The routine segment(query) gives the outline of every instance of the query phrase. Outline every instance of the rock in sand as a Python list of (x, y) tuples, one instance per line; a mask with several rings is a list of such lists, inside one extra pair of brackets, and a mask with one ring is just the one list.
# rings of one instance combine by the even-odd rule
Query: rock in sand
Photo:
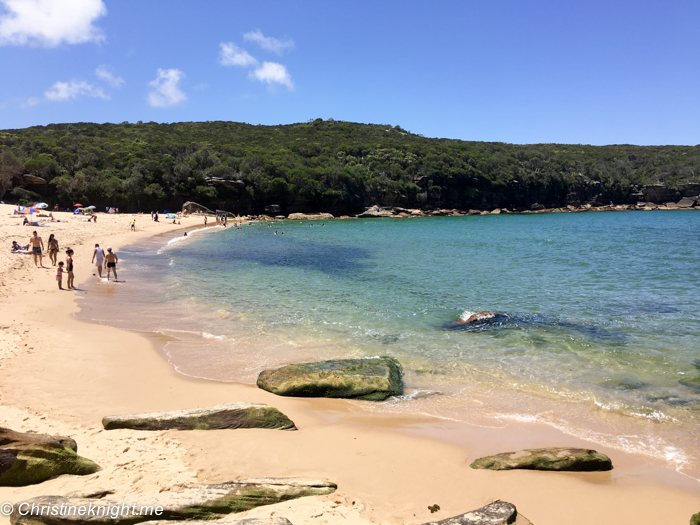
[(65, 437), (57, 437), (41, 434), (30, 434), (17, 432), (6, 428), (0, 428), (0, 486), (23, 486), (39, 483), (54, 477), (65, 474), (78, 475), (87, 475), (97, 472), (100, 468), (97, 464), (86, 458), (77, 455), (77, 444), (73, 439)]
[(456, 516), (439, 521), (425, 523), (424, 525), (524, 525), (532, 525), (530, 521), (518, 513), (514, 504), (498, 500), (490, 504), (475, 510)]
[[(76, 525), (80, 524), (107, 525), (129, 525), (146, 521), (177, 520), (211, 520), (235, 513), (243, 512), (259, 506), (269, 505), (306, 496), (325, 495), (334, 492), (338, 486), (325, 480), (297, 478), (262, 478), (242, 480), (220, 484), (198, 486), (178, 492), (167, 492), (145, 496), (97, 499), (70, 498), (59, 496), (41, 496), (16, 504), (10, 520), (13, 525)], [(40, 510), (42, 506), (50, 508), (74, 509), (61, 515), (48, 515)], [(160, 515), (154, 513), (159, 506)], [(81, 508), (88, 510), (79, 514)], [(26, 512), (34, 508), (37, 512)]]
[(519, 452), (507, 452), (478, 459), (471, 464), (471, 468), (478, 469), (503, 470), (521, 469), (549, 471), (570, 471), (583, 472), (612, 470), (613, 466), (609, 457), (589, 449), (562, 447), (545, 448), (524, 450)]
[(258, 387), (281, 396), (347, 398), (381, 401), (391, 396), (403, 394), (402, 369), (400, 364), (396, 359), (389, 357), (379, 357), (375, 358), (336, 360), (288, 365), (275, 370), (266, 370), (260, 373), (257, 382)]
[(263, 404), (257, 404), (237, 402), (221, 404), (211, 407), (118, 416), (105, 416), (102, 421), (104, 429), (167, 430), (171, 429), (184, 430), (236, 429), (243, 428), (259, 428), (289, 430), (296, 430), (294, 423), (285, 415), (276, 408)]

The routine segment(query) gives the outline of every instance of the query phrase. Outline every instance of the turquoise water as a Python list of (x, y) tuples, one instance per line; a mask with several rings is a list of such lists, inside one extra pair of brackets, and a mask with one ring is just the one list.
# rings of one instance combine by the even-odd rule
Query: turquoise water
[[(408, 411), (485, 424), (508, 420), (539, 421), (604, 444), (662, 458), (675, 468), (700, 473), (700, 447), (697, 442), (700, 389), (691, 382), (700, 375), (700, 212), (679, 211), (343, 220), (298, 223), (287, 221), (193, 232), (187, 237), (158, 238), (120, 252), (126, 283), (113, 293), (116, 304), (126, 305), (110, 323), (135, 329), (158, 331), (174, 338), (165, 349), (171, 362), (183, 373), (217, 380), (253, 382), (261, 369), (286, 363), (340, 357), (392, 355), (404, 364), (407, 395), (372, 407), (378, 411)], [(481, 309), (499, 313), (497, 318), (473, 325), (453, 326), (453, 322)], [(87, 317), (106, 320), (87, 307)]]

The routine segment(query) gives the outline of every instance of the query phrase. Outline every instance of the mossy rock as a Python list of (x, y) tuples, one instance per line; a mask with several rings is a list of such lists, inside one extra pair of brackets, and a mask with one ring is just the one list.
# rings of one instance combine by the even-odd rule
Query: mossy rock
[(478, 459), (471, 464), (471, 468), (477, 469), (506, 470), (519, 469), (549, 471), (572, 471), (583, 472), (612, 470), (613, 466), (609, 457), (594, 450), (578, 448), (558, 447), (531, 449), (518, 452), (507, 452)]
[[(269, 505), (307, 496), (319, 496), (333, 493), (338, 486), (328, 481), (300, 478), (261, 478), (194, 487), (178, 492), (168, 492), (135, 498), (129, 501), (129, 506), (135, 505), (136, 509), (151, 509), (150, 514), (138, 512), (135, 516), (131, 510), (114, 518), (111, 514), (113, 508), (124, 503), (123, 499), (95, 499), (54, 496), (43, 496), (17, 503), (9, 521), (14, 525), (76, 525), (80, 524), (129, 525), (147, 521), (178, 520), (212, 520), (265, 505)], [(41, 507), (75, 509), (59, 517), (41, 513)], [(93, 508), (91, 516), (79, 515), (76, 510), (82, 508)], [(38, 509), (35, 513), (19, 514), (19, 509)], [(157, 506), (162, 509), (159, 515), (152, 513)]]
[(697, 513), (692, 516), (690, 520), (690, 525), (700, 525), (700, 513)]
[(403, 395), (402, 369), (400, 364), (396, 359), (389, 357), (379, 357), (375, 358), (336, 360), (288, 365), (275, 370), (267, 370), (260, 373), (257, 382), (258, 387), (281, 396), (344, 398), (381, 401), (391, 396)]
[(0, 486), (24, 486), (40, 483), (51, 478), (65, 474), (76, 475), (87, 475), (97, 472), (100, 468), (97, 464), (86, 458), (77, 455), (77, 445), (71, 438), (59, 437), (37, 434), (26, 434), (17, 432), (4, 428), (0, 428)]
[(102, 421), (105, 430), (122, 429), (149, 430), (199, 430), (255, 428), (290, 430), (296, 430), (295, 424), (284, 414), (277, 409), (264, 404), (242, 403), (227, 403), (211, 407), (118, 416), (106, 416)]
[(456, 516), (438, 521), (429, 522), (422, 525), (532, 525), (532, 523), (523, 516), (519, 514), (514, 504), (498, 500), (497, 501), (475, 510)]

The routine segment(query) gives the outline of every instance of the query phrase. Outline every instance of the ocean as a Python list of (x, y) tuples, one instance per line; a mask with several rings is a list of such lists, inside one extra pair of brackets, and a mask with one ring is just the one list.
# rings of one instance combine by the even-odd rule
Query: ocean
[[(390, 355), (403, 364), (406, 395), (370, 405), (376, 413), (424, 414), (477, 424), (499, 421), (540, 422), (603, 445), (659, 458), (670, 467), (700, 479), (700, 213), (693, 211), (618, 212), (309, 221), (279, 221), (224, 228), (200, 226), (141, 242), (119, 251), (121, 284), (95, 283), (107, 289), (99, 301), (84, 300), (80, 316), (98, 323), (168, 336), (164, 355), (179, 372), (195, 377), (254, 384), (259, 371), (289, 363), (338, 358)], [(497, 313), (496, 317), (464, 325), (453, 324), (481, 310)]]

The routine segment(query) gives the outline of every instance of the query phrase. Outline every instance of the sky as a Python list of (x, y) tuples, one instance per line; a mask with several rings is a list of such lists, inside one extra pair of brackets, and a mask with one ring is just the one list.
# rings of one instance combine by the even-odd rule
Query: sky
[(219, 0), (0, 0), (0, 130), (70, 122), (132, 122), (232, 121), (266, 125), (289, 124), (318, 118), (399, 126), (411, 132), (429, 137), (514, 143), (700, 145), (700, 1), (572, 0), (460, 0), (245, 1)]

